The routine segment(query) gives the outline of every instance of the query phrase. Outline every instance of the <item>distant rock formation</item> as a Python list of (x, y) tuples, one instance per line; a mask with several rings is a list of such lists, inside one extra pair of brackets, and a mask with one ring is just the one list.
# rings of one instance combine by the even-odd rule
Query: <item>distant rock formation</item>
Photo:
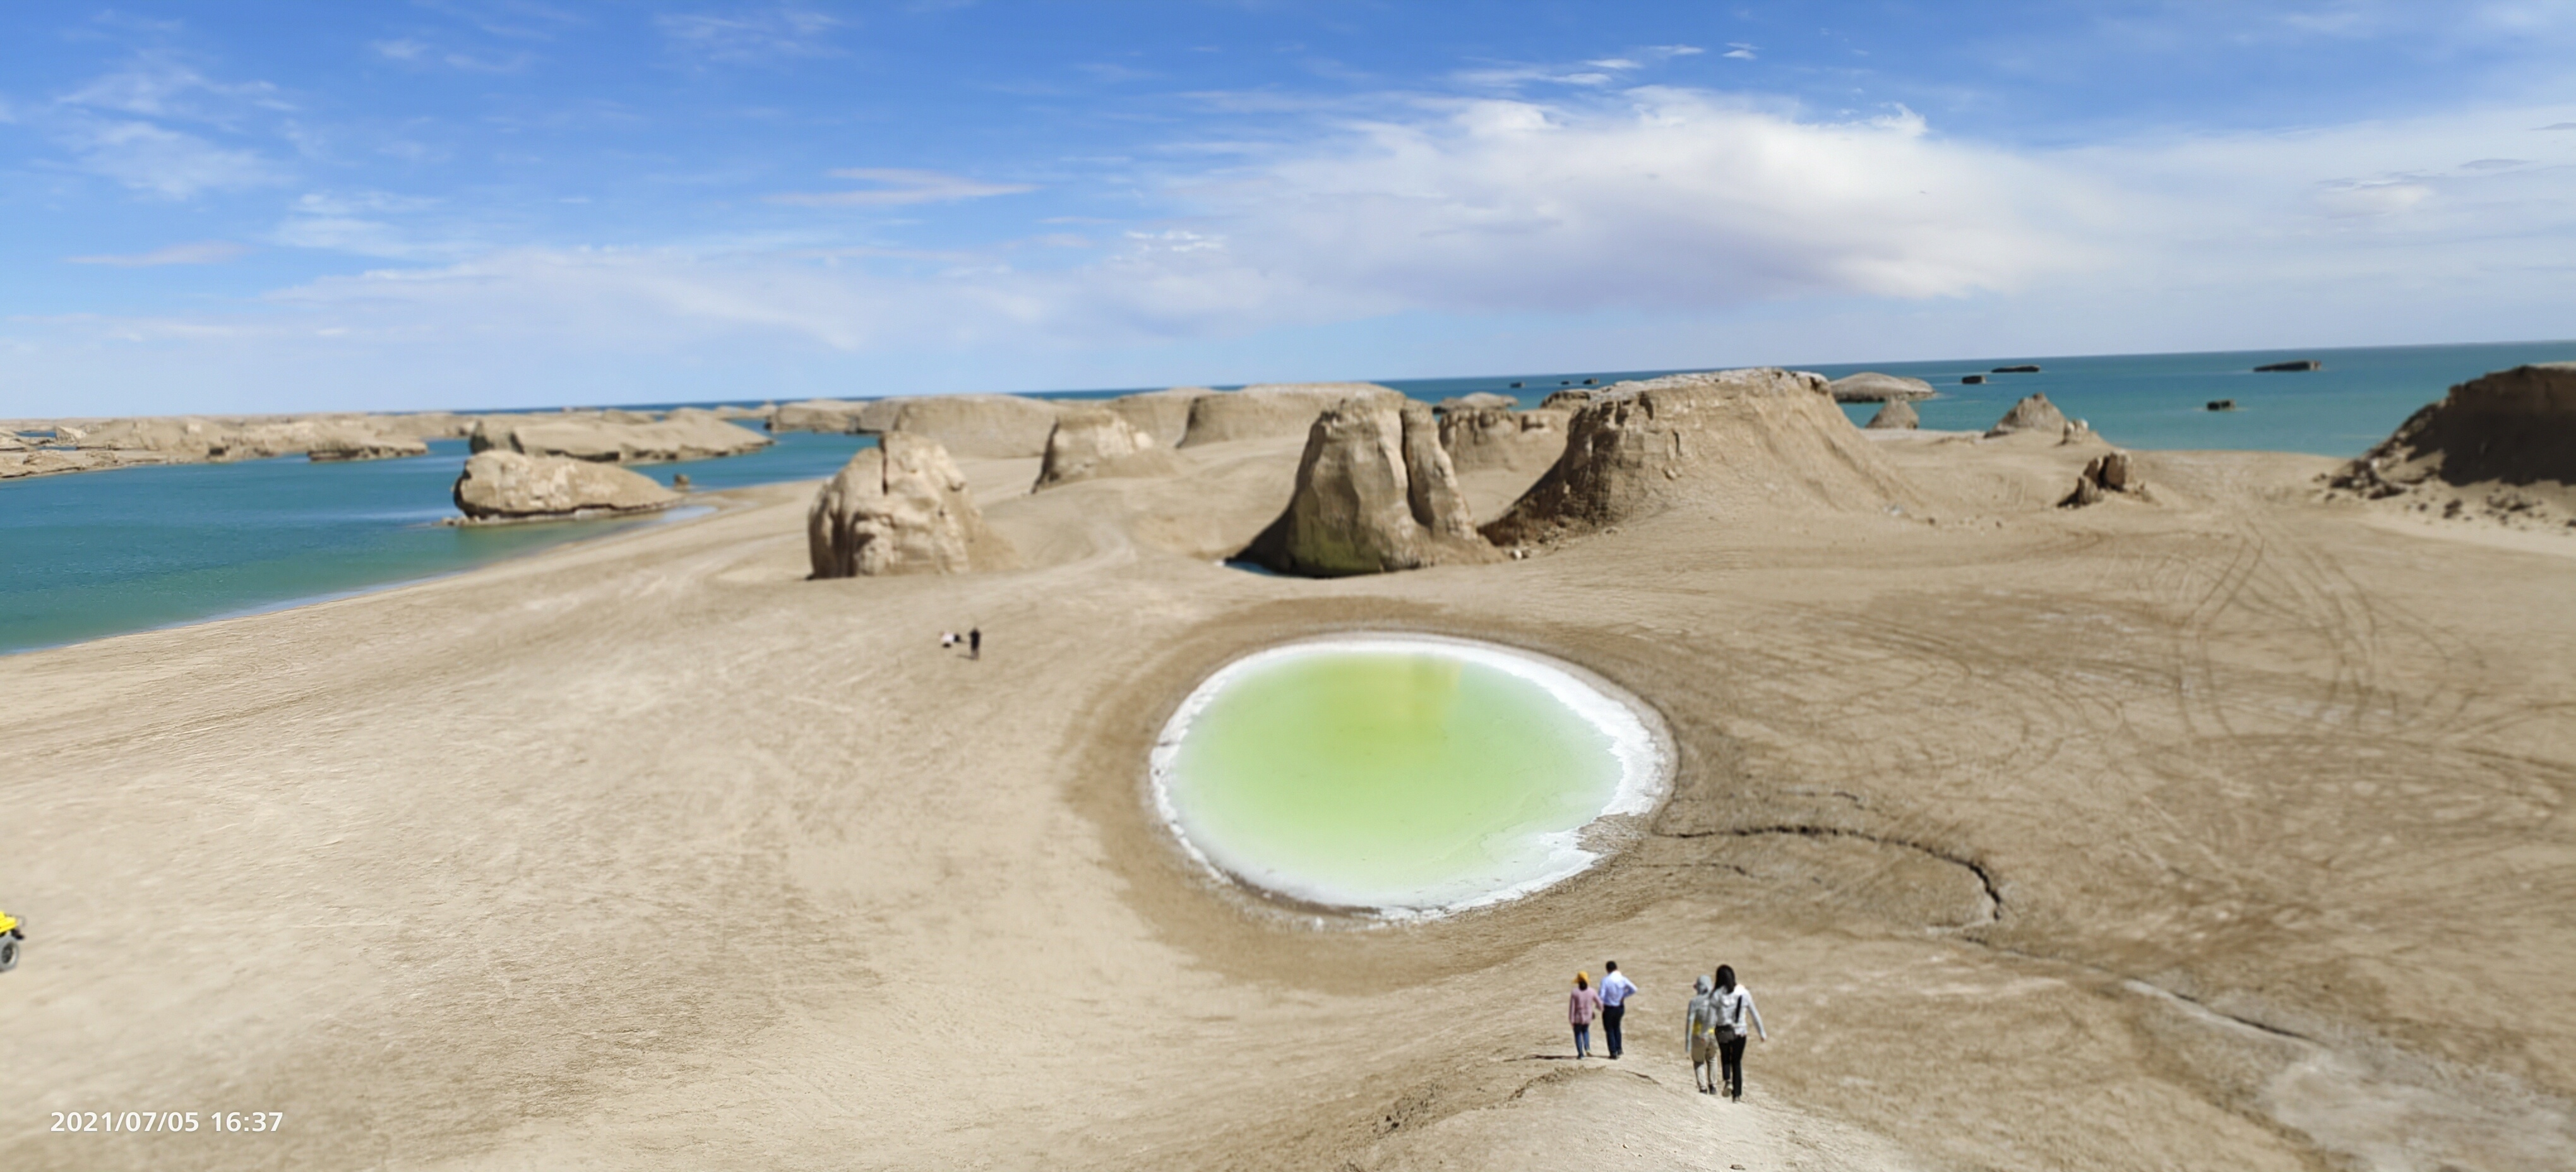
[(2263, 364), (2251, 369), (2255, 372), (2307, 372), (2321, 369), (2322, 363), (2312, 358)]
[(1205, 387), (1177, 387), (1128, 395), (1109, 400), (1105, 406), (1165, 448), (1179, 447), (1187, 432), (1192, 402), (1201, 397), (1221, 393)]
[(1504, 516), (1483, 528), (1484, 535), (1498, 547), (1553, 542), (1686, 504), (1740, 512), (1806, 509), (1873, 511), (1920, 504), (1918, 496), (1830, 400), (1820, 376), (1768, 367), (1674, 376), (1619, 384), (1591, 393), (1569, 422), (1565, 454)]
[(1009, 545), (985, 524), (968, 491), (968, 483), (939, 441), (897, 430), (883, 434), (878, 445), (858, 452), (818, 493), (808, 515), (809, 559), (815, 579), (922, 573), (952, 574), (1006, 567), (1015, 560)]
[(425, 456), (429, 448), (424, 440), (407, 436), (388, 435), (362, 427), (342, 427), (327, 430), (312, 441), (306, 449), (308, 458), (311, 462), (342, 462)]
[(2038, 373), (2042, 372), (2042, 367), (2034, 364), (2020, 364), (2016, 365), (2009, 365), (1992, 368), (1991, 373)]
[(1507, 405), (1451, 408), (1438, 413), (1438, 438), (1456, 472), (1461, 474), (1492, 469), (1535, 472), (1555, 464), (1566, 444), (1566, 426), (1573, 412), (1563, 409), (1511, 410)]
[(2043, 393), (2034, 393), (2020, 400), (1985, 433), (1988, 439), (2021, 432), (2034, 432), (2061, 436), (2068, 421)]
[(1213, 393), (1191, 400), (1187, 431), (1180, 445), (1184, 447), (1249, 439), (1294, 435), (1306, 432), (1327, 408), (1353, 395), (1403, 396), (1390, 388), (1366, 383), (1316, 383), (1312, 384), (1268, 384), (1249, 386), (1237, 391)]
[(1902, 399), (1891, 399), (1886, 401), (1867, 423), (1865, 427), (1872, 430), (1889, 430), (1918, 429), (1920, 425), (1918, 412), (1909, 401)]
[(2130, 455), (2123, 451), (2112, 451), (2093, 458), (2079, 474), (2075, 489), (2059, 503), (2061, 507), (2070, 508), (2088, 506), (2104, 500), (2108, 494), (2140, 495), (2145, 487), (2135, 476)]
[(595, 463), (638, 464), (684, 461), (742, 454), (770, 445), (770, 438), (714, 417), (710, 412), (676, 412), (667, 420), (636, 422), (599, 416), (578, 416), (556, 419), (539, 416), (496, 416), (478, 420), (469, 438), (472, 452), (509, 451), (530, 455), (560, 456)]
[(2472, 513), (2517, 523), (2576, 516), (2576, 362), (2518, 366), (2451, 387), (2444, 398), (2417, 411), (2387, 439), (2329, 476), (2330, 489), (2370, 500), (2394, 499), (2417, 509), (2458, 516)]
[(1932, 397), (1935, 393), (1931, 384), (1924, 380), (1865, 371), (1833, 380), (1827, 386), (1836, 402), (1891, 402)]
[(1046, 444), (1043, 462), (1032, 492), (1063, 483), (1106, 477), (1168, 476), (1180, 469), (1174, 453), (1111, 408), (1105, 407), (1068, 408), (1059, 414)]
[(1510, 396), (1492, 392), (1474, 392), (1461, 396), (1456, 396), (1442, 400), (1434, 406), (1435, 414), (1445, 415), (1452, 412), (1495, 408), (1510, 409), (1518, 408), (1518, 400)]
[(539, 456), (495, 448), (471, 456), (453, 487), (453, 501), (470, 520), (519, 520), (652, 511), (665, 508), (683, 498), (649, 478), (620, 467), (556, 456)]
[(879, 435), (899, 431), (936, 440), (953, 455), (970, 458), (1025, 458), (1042, 456), (1059, 407), (1050, 401), (1000, 393), (892, 397), (860, 401), (812, 400), (781, 405), (770, 415), (770, 430)]
[(769, 413), (766, 426), (770, 432), (808, 432), (830, 434), (850, 434), (859, 431), (858, 423), (864, 403), (844, 400), (813, 399), (778, 405)]
[(1381, 391), (1348, 396), (1328, 407), (1311, 423), (1290, 506), (1240, 555), (1286, 574), (1341, 576), (1411, 569), (1438, 564), (1491, 562), (1503, 556), (1477, 534), (1447, 456), (1437, 439), (1437, 424), (1429, 406)]
[(1959, 382), (1963, 385), (1984, 385), (1987, 381), (1987, 376), (1980, 374), (1969, 374), (1961, 377)]

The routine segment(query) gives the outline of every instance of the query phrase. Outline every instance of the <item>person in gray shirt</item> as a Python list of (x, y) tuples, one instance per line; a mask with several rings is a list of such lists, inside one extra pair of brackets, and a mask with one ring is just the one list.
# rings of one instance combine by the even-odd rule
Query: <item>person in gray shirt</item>
[(1694, 1068), (1694, 1089), (1707, 1094), (1717, 1094), (1715, 1065), (1719, 1030), (1719, 1010), (1708, 976), (1696, 977), (1695, 992), (1686, 1009), (1685, 1037), (1687, 1051)]

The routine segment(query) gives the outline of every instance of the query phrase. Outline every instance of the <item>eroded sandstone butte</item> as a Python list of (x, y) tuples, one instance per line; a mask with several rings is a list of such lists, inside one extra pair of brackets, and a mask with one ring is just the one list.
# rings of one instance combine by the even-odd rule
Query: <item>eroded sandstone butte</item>
[(809, 555), (813, 578), (830, 578), (922, 573), (951, 574), (1006, 567), (1015, 560), (1007, 543), (987, 527), (954, 460), (938, 440), (899, 431), (882, 434), (878, 445), (858, 452), (818, 493), (808, 515)]
[(1168, 476), (1179, 471), (1173, 452), (1111, 408), (1103, 407), (1065, 409), (1059, 416), (1047, 440), (1041, 468), (1032, 491), (1077, 481), (1113, 477)]
[(460, 511), (473, 520), (515, 520), (654, 511), (671, 505), (683, 498), (644, 475), (612, 465), (557, 456), (537, 456), (508, 450), (489, 450), (470, 456), (451, 492)]
[(1428, 565), (1496, 561), (1502, 556), (1477, 534), (1428, 405), (1410, 401), (1389, 389), (1347, 396), (1326, 408), (1310, 425), (1289, 506), (1241, 555), (1280, 572), (1311, 576), (1343, 576), (1419, 568)]

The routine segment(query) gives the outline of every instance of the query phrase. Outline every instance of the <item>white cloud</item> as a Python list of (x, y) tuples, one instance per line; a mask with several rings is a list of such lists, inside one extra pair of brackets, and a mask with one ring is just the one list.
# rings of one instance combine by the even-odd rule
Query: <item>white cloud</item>
[(165, 198), (184, 199), (208, 190), (240, 189), (269, 185), (283, 180), (268, 162), (252, 151), (221, 148), (199, 137), (139, 121), (83, 122), (67, 136), (74, 146), (81, 169)]
[(873, 183), (879, 186), (839, 191), (782, 193), (768, 197), (772, 202), (819, 207), (848, 206), (894, 206), (955, 201), (1029, 192), (1036, 189), (1030, 185), (984, 182), (927, 170), (888, 168), (846, 168), (827, 172), (833, 177)]
[(169, 53), (147, 50), (122, 69), (100, 76), (59, 99), (62, 104), (152, 118), (224, 123), (251, 109), (281, 111), (293, 109), (275, 85), (261, 81), (229, 83), (212, 80)]
[(196, 265), (221, 263), (235, 259), (251, 251), (247, 246), (227, 241), (202, 241), (167, 246), (147, 252), (135, 254), (78, 256), (66, 258), (69, 263), (121, 267), (154, 267), (172, 265)]
[(655, 17), (655, 24), (670, 45), (693, 56), (730, 64), (745, 64), (778, 58), (832, 56), (840, 52), (825, 39), (848, 22), (814, 9), (786, 6), (760, 11), (747, 11), (728, 14), (663, 14)]
[(1757, 46), (1747, 43), (1730, 43), (1728, 51), (1722, 55), (1727, 58), (1745, 60), (1754, 60), (1757, 56)]

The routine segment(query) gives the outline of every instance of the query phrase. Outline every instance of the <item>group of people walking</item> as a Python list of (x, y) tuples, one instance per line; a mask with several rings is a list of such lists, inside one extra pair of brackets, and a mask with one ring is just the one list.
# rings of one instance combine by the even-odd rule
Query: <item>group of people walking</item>
[[(1731, 965), (1720, 964), (1713, 975), (1696, 978), (1696, 991), (1686, 1010), (1685, 1041), (1694, 1068), (1695, 1090), (1742, 1099), (1742, 1060), (1749, 1034), (1767, 1042), (1767, 1034), (1750, 993), (1738, 982)], [(1623, 1025), (1626, 1007), (1638, 989), (1614, 961), (1605, 963), (1605, 974), (1597, 991), (1584, 971), (1576, 975), (1568, 1009), (1578, 1058), (1591, 1056), (1591, 1027), (1597, 1019), (1602, 1026), (1608, 1059), (1617, 1060), (1623, 1052)]]

